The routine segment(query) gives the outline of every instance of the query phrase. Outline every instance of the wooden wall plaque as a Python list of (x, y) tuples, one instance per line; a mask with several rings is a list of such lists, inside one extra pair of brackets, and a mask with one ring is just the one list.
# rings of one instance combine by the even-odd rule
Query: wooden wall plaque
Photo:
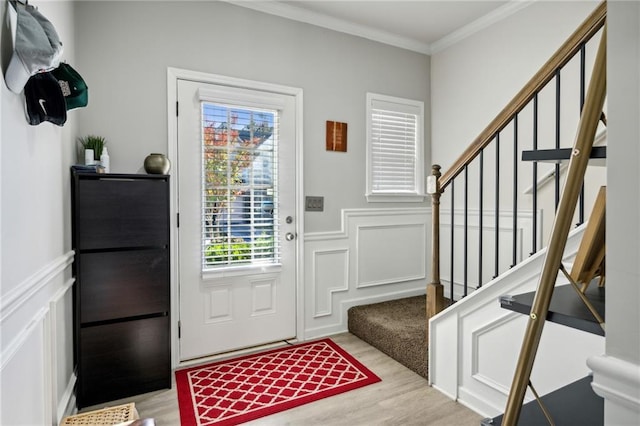
[(332, 151), (347, 152), (347, 123), (338, 122), (332, 121), (326, 121), (326, 151)]

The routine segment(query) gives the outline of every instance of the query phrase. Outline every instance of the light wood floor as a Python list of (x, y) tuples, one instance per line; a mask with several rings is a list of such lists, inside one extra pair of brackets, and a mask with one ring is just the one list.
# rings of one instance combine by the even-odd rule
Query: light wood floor
[[(351, 426), (364, 425), (418, 425), (441, 426), (480, 426), (481, 417), (465, 407), (453, 401), (429, 386), (426, 380), (348, 332), (330, 337), (339, 345), (380, 377), (382, 381), (371, 385), (304, 405), (250, 422), (245, 425), (347, 425)], [(82, 412), (134, 401), (141, 418), (154, 417), (158, 426), (180, 425), (175, 385), (172, 389), (155, 392), (92, 407), (88, 407)]]

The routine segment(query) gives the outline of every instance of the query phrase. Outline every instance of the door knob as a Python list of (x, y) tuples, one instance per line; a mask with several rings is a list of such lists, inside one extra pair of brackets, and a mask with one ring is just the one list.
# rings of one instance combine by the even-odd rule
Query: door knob
[(285, 239), (288, 241), (291, 241), (295, 239), (296, 237), (294, 233), (289, 232), (285, 235)]

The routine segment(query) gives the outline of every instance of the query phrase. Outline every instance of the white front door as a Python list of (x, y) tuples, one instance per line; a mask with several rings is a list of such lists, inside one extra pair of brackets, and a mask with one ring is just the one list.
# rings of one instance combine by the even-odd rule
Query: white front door
[(296, 255), (297, 251), (296, 184), (296, 97), (291, 95), (185, 80), (177, 80), (177, 95), (179, 110), (177, 123), (178, 159), (177, 171), (179, 224), (178, 233), (180, 337), (180, 360), (187, 360), (288, 339), (296, 338)]

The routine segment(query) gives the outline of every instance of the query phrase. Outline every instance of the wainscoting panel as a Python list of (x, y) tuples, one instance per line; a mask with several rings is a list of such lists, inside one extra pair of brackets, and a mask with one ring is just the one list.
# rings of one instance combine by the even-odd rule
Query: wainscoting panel
[[(516, 224), (514, 228), (512, 211), (499, 211), (497, 233), (495, 225), (495, 212), (489, 212), (485, 211), (482, 217), (482, 246), (480, 246), (480, 210), (469, 209), (466, 220), (467, 224), (467, 232), (465, 244), (465, 222), (464, 211), (456, 209), (452, 219), (451, 210), (441, 210), (440, 246), (441, 262), (440, 266), (441, 276), (441, 282), (444, 286), (445, 297), (449, 297), (451, 292), (450, 282), (454, 281), (454, 297), (456, 301), (462, 297), (466, 279), (469, 294), (477, 288), (481, 278), (483, 283), (487, 283), (493, 278), (511, 268), (513, 264), (513, 246), (514, 234), (516, 242), (515, 246), (516, 264), (528, 257), (532, 251), (534, 214), (528, 210), (518, 210)], [(542, 224), (539, 219), (537, 228), (536, 246), (540, 247), (542, 231)], [(451, 236), (452, 226), (453, 218), (453, 278), (451, 268), (452, 240)], [(465, 254), (469, 261), (465, 277), (464, 260)], [(497, 254), (498, 271), (496, 275), (496, 237), (498, 247)], [(482, 271), (478, 266), (482, 264)], [(539, 212), (538, 219), (542, 216)]]
[(357, 239), (358, 256), (357, 261), (357, 287), (362, 288), (406, 281), (425, 279), (426, 247), (426, 231), (424, 222), (413, 224), (404, 224), (380, 226), (358, 226)]
[(51, 362), (52, 368), (51, 376), (52, 402), (54, 406), (54, 420), (57, 425), (68, 412), (70, 406), (75, 407), (75, 396), (73, 392), (76, 380), (73, 363), (73, 333), (71, 325), (73, 321), (73, 311), (72, 286), (75, 280), (69, 278), (52, 298), (49, 305), (50, 343)]
[(426, 288), (426, 273), (427, 245), (430, 240), (429, 226), (430, 222), (430, 210), (422, 208), (401, 209), (365, 209), (343, 210), (340, 231), (322, 232), (305, 234), (304, 285), (305, 309), (304, 338), (315, 338), (347, 330), (347, 311), (350, 307), (423, 294)]
[[(474, 379), (484, 383), (496, 389), (501, 390), (507, 394), (512, 376), (497, 364), (494, 361), (496, 357), (496, 352), (514, 354), (518, 351), (502, 351), (506, 345), (518, 344), (518, 339), (510, 339), (506, 342), (503, 334), (514, 335), (520, 335), (522, 332), (521, 321), (524, 317), (516, 313), (506, 310), (501, 315), (472, 331), (471, 350), (473, 356), (471, 360), (471, 374)], [(504, 333), (496, 332), (496, 330), (503, 330)], [(509, 359), (509, 365), (515, 360)], [(497, 352), (495, 348), (500, 348)]]
[[(524, 335), (527, 317), (501, 308), (498, 299), (504, 295), (514, 295), (535, 290), (546, 253), (544, 249), (524, 261), (431, 319), (430, 324), (430, 356), (429, 360), (430, 382), (436, 388), (486, 417), (493, 417), (501, 413), (504, 409)], [(542, 395), (587, 375), (586, 358), (604, 351), (604, 338), (599, 336), (547, 322), (539, 347), (531, 379), (537, 390)], [(575, 257), (583, 231), (584, 227), (572, 231), (566, 245), (563, 263), (569, 266)], [(456, 368), (451, 368), (451, 358), (459, 360)], [(566, 280), (559, 278), (558, 284), (566, 284)], [(532, 396), (528, 393), (525, 400), (531, 400)]]
[(314, 291), (311, 296), (314, 297), (314, 318), (332, 315), (332, 294), (336, 292), (343, 292), (348, 291), (349, 261), (349, 251), (345, 249), (336, 250), (316, 251), (313, 257), (314, 261), (312, 266), (314, 279), (313, 284)]
[(72, 307), (72, 288), (74, 280), (71, 276), (71, 265), (75, 254), (71, 251), (53, 260), (17, 285), (8, 294), (3, 294), (0, 306), (0, 327), (2, 331), (0, 354), (0, 393), (3, 397), (0, 413), (0, 425), (24, 424), (57, 425), (64, 415), (68, 415), (74, 407), (73, 387), (75, 383), (73, 368)]
[[(44, 321), (47, 311), (43, 308), (14, 340), (12, 345), (4, 350), (2, 356), (2, 365), (0, 369), (0, 380), (3, 398), (0, 416), (0, 425), (43, 425), (51, 423), (51, 409), (48, 399), (50, 389), (49, 382), (49, 376), (50, 372), (47, 360), (49, 353), (45, 340), (46, 335)], [(9, 395), (28, 395), (28, 398), (10, 398)]]

